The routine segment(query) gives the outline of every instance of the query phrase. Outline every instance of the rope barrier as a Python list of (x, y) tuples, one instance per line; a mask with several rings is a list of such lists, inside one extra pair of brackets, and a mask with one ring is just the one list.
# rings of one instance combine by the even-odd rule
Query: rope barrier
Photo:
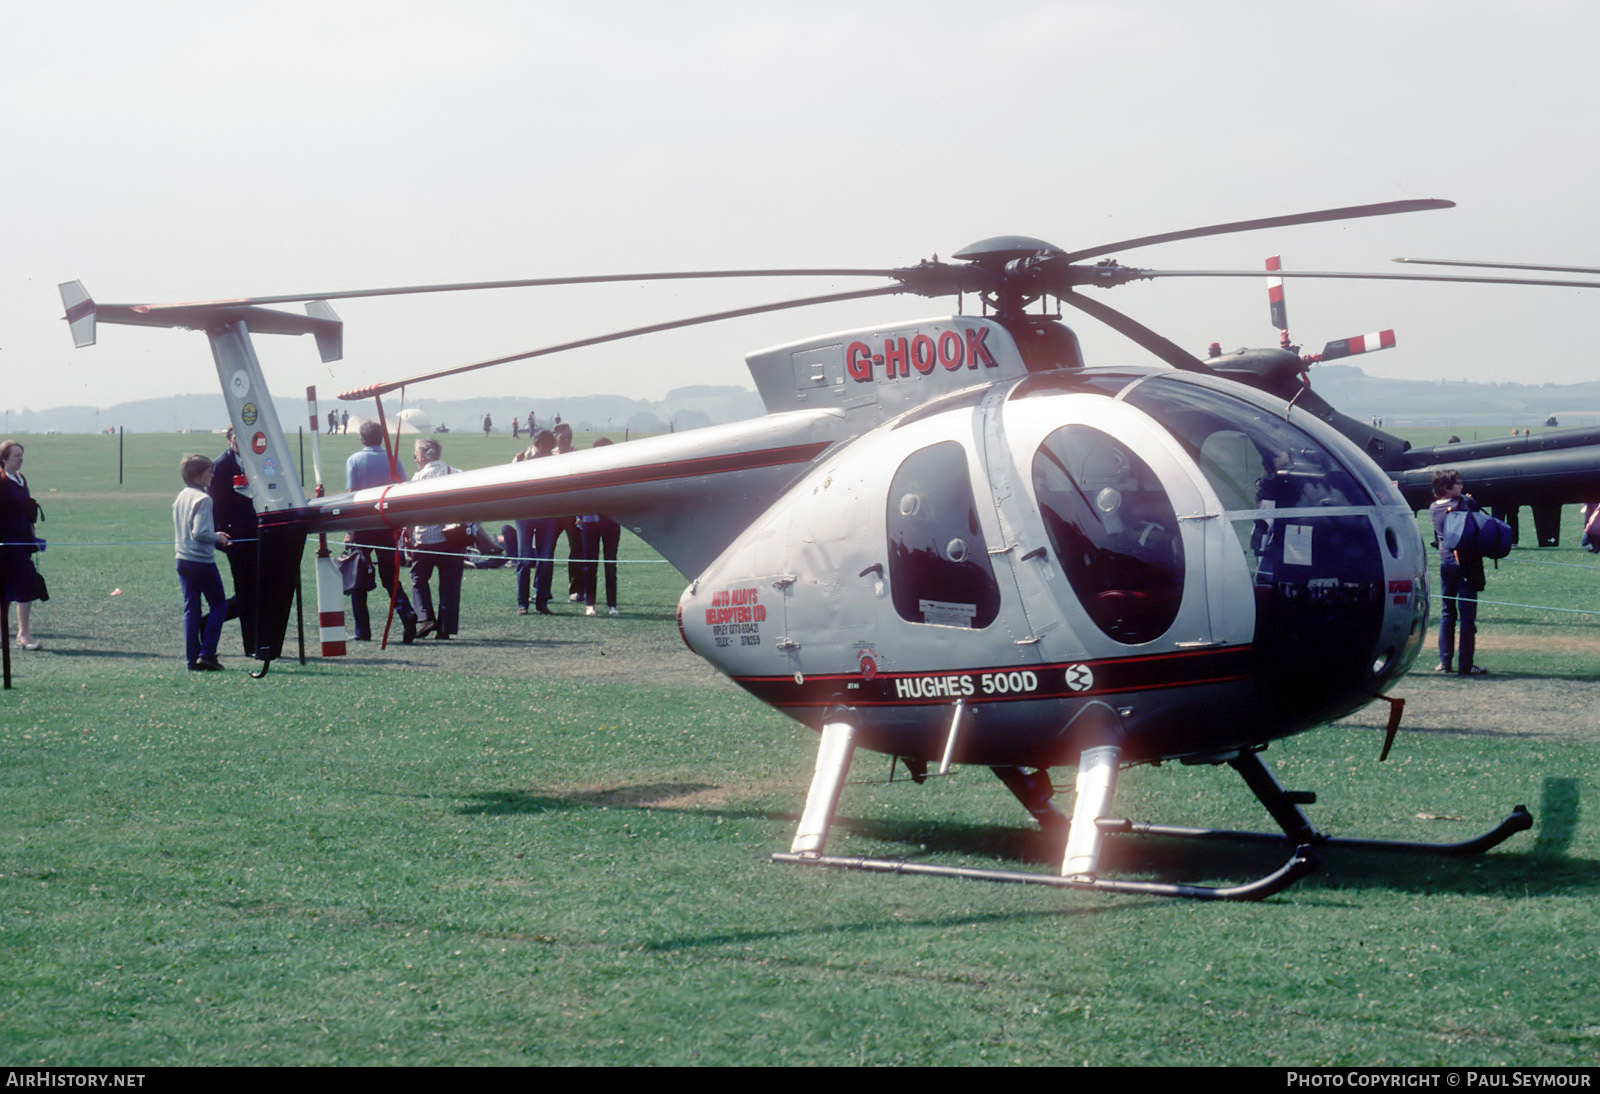
[[(419, 547), (399, 548), (362, 543), (361, 548), (375, 550), (398, 551), (403, 553), (422, 554), (445, 557), (455, 556), (467, 559), (475, 558), (484, 559), (502, 559), (509, 565), (524, 561), (534, 562), (599, 561), (620, 565), (671, 565), (664, 559), (650, 560), (646, 559), (632, 560), (615, 559), (611, 560), (598, 559), (588, 560), (574, 556), (566, 559), (556, 557), (546, 558), (494, 554), (470, 554), (466, 552), (455, 552)], [(356, 545), (352, 544), (350, 549), (356, 549)]]
[(1507, 558), (1499, 561), (1506, 562), (1514, 561), (1520, 564), (1548, 566), (1596, 571), (1600, 573), (1600, 561), (1588, 564), (1574, 563), (1566, 563), (1527, 558), (1520, 558), (1516, 556), (1508, 556)]
[[(1582, 609), (1535, 605), (1513, 602), (1484, 599), (1480, 597), (1475, 599), (1477, 604), (1484, 605), (1505, 606), (1537, 611), (1563, 612), (1581, 614), (1600, 615), (1600, 610)], [(1445, 598), (1440, 593), (1430, 592), (1430, 600), (1442, 602)]]

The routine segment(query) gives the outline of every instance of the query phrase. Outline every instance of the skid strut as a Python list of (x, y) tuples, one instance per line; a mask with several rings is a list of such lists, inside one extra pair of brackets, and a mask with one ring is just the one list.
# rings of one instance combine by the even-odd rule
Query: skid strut
[(855, 726), (853, 721), (838, 718), (825, 722), (814, 774), (799, 827), (790, 852), (796, 855), (820, 855), (825, 846), (844, 781), (848, 774), (854, 747)]
[(1121, 748), (1108, 745), (1085, 749), (1081, 754), (1076, 783), (1076, 801), (1061, 872), (1063, 877), (1088, 879), (1096, 877), (1104, 835), (1099, 822), (1108, 819), (1116, 785)]
[(1028, 811), (1046, 832), (1065, 833), (1070, 821), (1053, 803), (1054, 790), (1047, 768), (1026, 773), (1021, 767), (991, 767), (993, 772)]

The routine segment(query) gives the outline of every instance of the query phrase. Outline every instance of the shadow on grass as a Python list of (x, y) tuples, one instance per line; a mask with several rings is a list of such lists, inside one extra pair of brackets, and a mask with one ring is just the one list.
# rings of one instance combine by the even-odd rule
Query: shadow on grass
[[(1530, 849), (1509, 851), (1530, 838), (1522, 833), (1488, 854), (1449, 856), (1319, 846), (1322, 867), (1295, 885), (1285, 895), (1318, 890), (1370, 889), (1397, 892), (1477, 894), (1498, 893), (1522, 896), (1600, 893), (1600, 862), (1566, 855), (1570, 835), (1545, 825)], [(1100, 876), (1197, 885), (1236, 885), (1267, 875), (1284, 864), (1295, 850), (1290, 843), (1251, 843), (1156, 836), (1113, 836), (1104, 841)], [(873, 850), (870, 855), (916, 861), (931, 857), (959, 855), (970, 865), (990, 865), (997, 859), (1048, 869), (1060, 867), (1063, 841), (1041, 832), (988, 826), (944, 825), (933, 831), (922, 825), (853, 821), (844, 817), (835, 825), (859, 837), (899, 845), (903, 851)]]
[[(1288, 892), (1369, 889), (1419, 893), (1502, 894), (1528, 896), (1600, 892), (1600, 861), (1569, 856), (1580, 813), (1580, 785), (1574, 777), (1545, 779), (1530, 848), (1529, 834), (1519, 833), (1490, 853), (1464, 857), (1319, 846), (1323, 866)], [(1064, 835), (1006, 826), (945, 821), (864, 819), (842, 816), (835, 819), (833, 834), (889, 846), (850, 852), (915, 861), (958, 856), (972, 866), (1008, 862), (1049, 869), (1060, 865), (1064, 847)], [(1289, 843), (1251, 843), (1156, 836), (1114, 836), (1104, 841), (1101, 875), (1185, 884), (1233, 885), (1271, 873), (1286, 861), (1295, 849)], [(648, 813), (687, 814), (769, 822), (789, 829), (799, 818), (788, 811), (706, 807), (685, 800), (719, 788), (711, 784), (663, 782), (553, 795), (511, 792), (478, 796), (476, 805), (462, 806), (462, 815), (536, 814), (594, 808), (633, 809)]]
[[(1550, 618), (1550, 613), (1532, 614), (1524, 612), (1516, 614), (1496, 612), (1487, 622), (1493, 625), (1506, 626), (1524, 626), (1543, 630), (1562, 629), (1582, 630), (1588, 628), (1592, 629), (1595, 624), (1590, 616), (1561, 613), (1554, 618)], [(1480, 607), (1480, 619), (1486, 615)]]
[(888, 931), (900, 936), (907, 928), (930, 928), (942, 930), (957, 927), (1012, 923), (1029, 920), (1063, 919), (1088, 916), (1099, 917), (1110, 913), (1127, 912), (1150, 906), (1152, 902), (1142, 898), (1085, 906), (913, 918), (902, 915), (891, 918), (881, 916), (853, 923), (823, 923), (814, 926), (728, 932), (666, 939), (641, 946), (645, 952), (656, 953), (692, 952), (711, 947), (748, 944), (806, 936), (868, 935)]
[(161, 661), (166, 656), (182, 660), (182, 644), (180, 640), (176, 653), (154, 653), (149, 650), (137, 650), (68, 646), (59, 644), (67, 640), (64, 636), (52, 637), (41, 637), (42, 648), (38, 651), (22, 651), (16, 645), (12, 646), (11, 655), (14, 659), (20, 656), (36, 656), (47, 653), (52, 660), (73, 659), (99, 659)]
[[(540, 814), (598, 807), (611, 808), (634, 808), (648, 811), (687, 812), (683, 807), (670, 804), (718, 788), (713, 784), (683, 783), (629, 784), (606, 790), (573, 792), (561, 795), (538, 795), (516, 792), (475, 795), (476, 805), (467, 805), (458, 810), (459, 815), (499, 815)], [(713, 810), (694, 810), (709, 815), (719, 815)], [(766, 814), (741, 814), (745, 816), (762, 816)]]
[[(1501, 682), (1536, 682), (1545, 681), (1563, 683), (1593, 683), (1595, 679), (1592, 665), (1583, 664), (1566, 671), (1544, 671), (1534, 672), (1510, 670), (1497, 667), (1492, 670), (1493, 681)], [(1446, 675), (1444, 680), (1454, 681), (1456, 677)]]

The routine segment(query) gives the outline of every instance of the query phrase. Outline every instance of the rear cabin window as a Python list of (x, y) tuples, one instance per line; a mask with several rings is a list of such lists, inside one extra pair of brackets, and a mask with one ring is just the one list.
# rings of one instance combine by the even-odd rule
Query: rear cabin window
[(888, 575), (893, 602), (899, 615), (909, 622), (967, 628), (984, 628), (998, 616), (1000, 595), (978, 519), (965, 448), (957, 442), (943, 442), (915, 452), (904, 461), (893, 478), (887, 499)]
[(1110, 637), (1124, 644), (1146, 643), (1163, 635), (1176, 619), (1182, 597), (1185, 559), (1175, 511), (1157, 476), (1140, 457), (1108, 434), (1086, 425), (1067, 425), (1051, 433), (1035, 452), (1032, 475), (1041, 515), (1063, 570), (1090, 619)]

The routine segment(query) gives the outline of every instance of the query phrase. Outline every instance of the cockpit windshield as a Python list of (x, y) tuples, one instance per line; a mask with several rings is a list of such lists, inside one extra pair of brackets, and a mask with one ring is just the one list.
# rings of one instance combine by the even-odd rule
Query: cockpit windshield
[(1191, 383), (1155, 382), (1139, 384), (1125, 394), (1125, 401), (1152, 416), (1168, 430), (1196, 462), (1228, 510), (1372, 505), (1371, 495), (1330, 451), (1302, 429), (1249, 403)]

